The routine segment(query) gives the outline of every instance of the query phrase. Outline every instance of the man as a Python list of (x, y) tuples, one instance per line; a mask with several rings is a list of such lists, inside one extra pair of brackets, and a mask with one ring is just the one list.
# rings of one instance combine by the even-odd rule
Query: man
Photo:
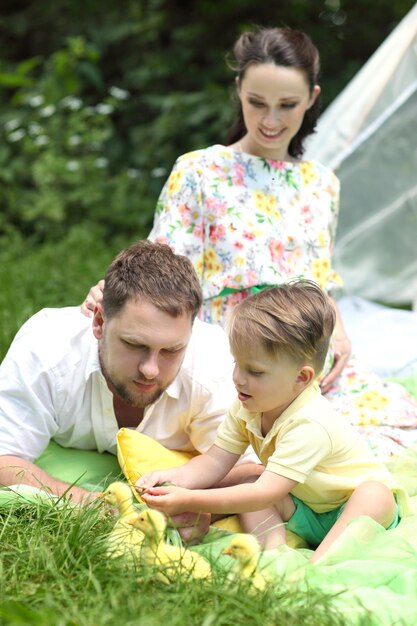
[(65, 447), (116, 452), (116, 433), (120, 427), (133, 427), (171, 449), (206, 451), (213, 442), (217, 428), (235, 394), (232, 378), (232, 363), (226, 336), (220, 328), (194, 319), (202, 303), (201, 288), (191, 262), (185, 257), (174, 254), (168, 246), (144, 240), (119, 253), (106, 273), (103, 301), (95, 307), (93, 319), (82, 316), (78, 307), (42, 310), (26, 322), (17, 334), (0, 368), (0, 485), (11, 485), (19, 483), (47, 487), (56, 495), (66, 494), (79, 503), (92, 494), (75, 485), (71, 487), (49, 475), (34, 464), (51, 439)]

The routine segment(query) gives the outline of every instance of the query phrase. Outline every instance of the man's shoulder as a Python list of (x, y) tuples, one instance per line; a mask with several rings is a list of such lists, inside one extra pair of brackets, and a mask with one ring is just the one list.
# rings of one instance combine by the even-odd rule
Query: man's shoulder
[(232, 383), (233, 358), (230, 352), (228, 339), (224, 330), (218, 325), (205, 323), (198, 319), (196, 319), (193, 326), (192, 335), (189, 343), (181, 370), (182, 374), (190, 378), (203, 384), (210, 381), (217, 381), (221, 382)]
[(72, 353), (77, 354), (77, 359), (83, 346), (87, 349), (94, 337), (91, 330), (92, 320), (82, 315), (79, 307), (64, 307), (62, 308), (44, 308), (35, 314), (25, 322), (17, 333), (10, 347), (8, 354), (14, 354), (24, 352), (31, 354), (39, 361), (48, 361), (52, 367), (55, 361), (59, 361), (63, 358), (70, 362)]

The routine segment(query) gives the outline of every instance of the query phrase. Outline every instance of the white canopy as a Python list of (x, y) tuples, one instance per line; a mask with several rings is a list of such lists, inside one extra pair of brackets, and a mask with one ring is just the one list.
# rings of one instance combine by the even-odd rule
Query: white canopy
[(317, 159), (335, 170), (341, 182), (341, 204), (338, 230), (334, 252), (334, 265), (344, 278), (347, 294), (356, 294), (369, 299), (395, 304), (417, 302), (417, 4), (414, 7), (323, 114), (319, 121), (317, 132), (308, 143), (306, 158)]

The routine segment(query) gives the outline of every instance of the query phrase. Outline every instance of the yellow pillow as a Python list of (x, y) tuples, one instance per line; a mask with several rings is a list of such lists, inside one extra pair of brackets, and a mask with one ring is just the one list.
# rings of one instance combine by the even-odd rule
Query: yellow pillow
[[(137, 431), (126, 428), (122, 428), (118, 431), (117, 438), (117, 456), (120, 467), (129, 483), (134, 486), (137, 480), (143, 475), (152, 471), (165, 469), (183, 465), (196, 454), (173, 450), (169, 450), (153, 439)], [(139, 501), (141, 500), (135, 489), (134, 491)]]
[[(156, 470), (160, 470), (183, 465), (197, 453), (169, 450), (148, 436), (128, 428), (121, 428), (117, 435), (117, 456), (120, 467), (129, 483), (133, 487), (138, 479), (146, 473)], [(214, 523), (215, 526), (234, 532), (242, 532), (238, 517), (233, 515)], [(287, 542), (290, 547), (294, 548), (307, 547), (306, 542), (291, 531), (287, 531)], [(135, 489), (132, 489), (138, 501), (143, 502)]]

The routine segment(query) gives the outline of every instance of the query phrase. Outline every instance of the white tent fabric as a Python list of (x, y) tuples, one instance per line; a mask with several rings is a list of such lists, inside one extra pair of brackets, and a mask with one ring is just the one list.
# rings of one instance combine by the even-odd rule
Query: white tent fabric
[(334, 254), (334, 264), (344, 279), (347, 294), (355, 294), (371, 300), (400, 305), (417, 302), (417, 3), (386, 40), (323, 114), (318, 123), (317, 132), (308, 143), (305, 157), (319, 160), (335, 170), (341, 182), (341, 204), (339, 222)]
[(383, 377), (391, 376), (402, 378), (417, 374), (417, 313), (406, 310), (395, 309), (375, 303), (357, 296), (350, 296), (339, 299), (338, 304), (347, 333), (352, 343), (353, 351), (357, 358), (372, 371)]

